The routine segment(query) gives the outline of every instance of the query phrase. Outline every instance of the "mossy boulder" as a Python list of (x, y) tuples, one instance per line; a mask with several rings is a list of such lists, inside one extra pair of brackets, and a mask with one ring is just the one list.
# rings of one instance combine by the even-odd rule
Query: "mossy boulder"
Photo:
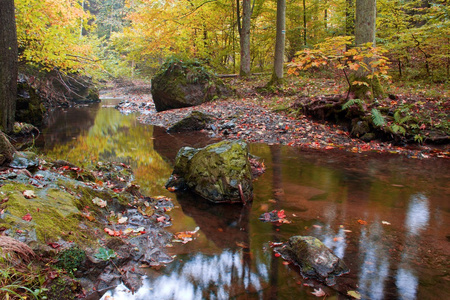
[(213, 116), (197, 111), (193, 111), (190, 115), (184, 118), (177, 122), (169, 128), (168, 127), (168, 132), (181, 132), (196, 131), (206, 129), (213, 120)]
[(177, 155), (174, 170), (166, 185), (167, 188), (181, 189), (187, 188), (199, 195), (213, 202), (219, 203), (224, 202), (246, 202), (252, 199), (252, 178), (251, 167), (249, 161), (248, 145), (242, 141), (223, 141), (199, 149), (195, 149), (190, 147), (185, 147), (180, 150)]
[(348, 268), (342, 260), (337, 256), (317, 238), (309, 236), (293, 236), (281, 247), (275, 249), (275, 251), (281, 254), (283, 258), (294, 263), (300, 267), (301, 274), (305, 277), (309, 278), (313, 278), (322, 282), (330, 286), (335, 284), (335, 277), (349, 272)]
[(155, 105), (156, 111), (162, 111), (179, 108), (195, 106), (222, 96), (227, 96), (231, 94), (231, 90), (218, 78), (210, 71), (198, 61), (185, 61), (176, 59), (172, 59), (164, 64), (158, 72), (152, 79), (152, 84), (151, 91)]
[(14, 148), (8, 139), (4, 134), (4, 133), (0, 131), (0, 166), (5, 165), (9, 163), (13, 160), (13, 156), (15, 152)]

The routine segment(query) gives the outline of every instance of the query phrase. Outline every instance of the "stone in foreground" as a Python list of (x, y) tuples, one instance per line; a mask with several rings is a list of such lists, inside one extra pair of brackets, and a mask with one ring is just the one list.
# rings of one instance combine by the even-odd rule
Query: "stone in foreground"
[(309, 236), (293, 236), (281, 247), (273, 249), (277, 252), (280, 253), (283, 259), (290, 261), (299, 266), (301, 273), (304, 277), (316, 279), (330, 286), (335, 285), (335, 277), (349, 272), (348, 268), (343, 261), (339, 258), (317, 238)]
[(252, 175), (247, 144), (242, 141), (223, 141), (198, 149), (188, 147), (184, 147), (178, 152), (173, 173), (166, 184), (166, 188), (176, 190), (189, 189), (201, 196), (213, 202), (220, 203), (228, 203), (243, 202), (244, 204), (252, 199)]

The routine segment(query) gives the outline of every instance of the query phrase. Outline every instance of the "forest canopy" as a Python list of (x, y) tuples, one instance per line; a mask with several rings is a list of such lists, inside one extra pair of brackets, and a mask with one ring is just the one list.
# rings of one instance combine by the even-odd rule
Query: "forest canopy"
[[(87, 73), (91, 75), (121, 77), (139, 76), (144, 77), (150, 76), (166, 59), (173, 56), (200, 59), (222, 73), (237, 73), (240, 60), (239, 27), (242, 16), (242, 1), (228, 0), (168, 0), (164, 1), (146, 0), (19, 0), (15, 2), (20, 66), (32, 66), (47, 70), (57, 69), (63, 71)], [(378, 0), (377, 5), (377, 27), (376, 44), (386, 50), (386, 56), (391, 63), (390, 69), (391, 75), (408, 79), (425, 78), (435, 81), (446, 81), (450, 73), (450, 4), (444, 0)], [(287, 2), (286, 13), (286, 44), (285, 61), (289, 62), (305, 49), (313, 49), (318, 44), (333, 38), (351, 37), (354, 33), (355, 0), (297, 0)], [(275, 41), (276, 1), (253, 0), (252, 7), (250, 36), (251, 68), (255, 73), (272, 69)]]

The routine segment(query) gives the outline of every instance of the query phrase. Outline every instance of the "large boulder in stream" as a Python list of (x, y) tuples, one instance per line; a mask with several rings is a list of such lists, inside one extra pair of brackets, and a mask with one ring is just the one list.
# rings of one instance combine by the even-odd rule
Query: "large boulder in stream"
[(155, 105), (156, 111), (162, 111), (179, 108), (194, 106), (213, 100), (222, 96), (226, 96), (231, 94), (231, 90), (225, 86), (221, 80), (214, 75), (201, 64), (195, 61), (170, 60), (164, 64), (156, 75), (152, 79), (152, 84), (151, 91)]
[(331, 286), (335, 284), (335, 277), (349, 272), (348, 268), (342, 260), (337, 256), (317, 238), (309, 236), (293, 236), (281, 247), (273, 249), (280, 254), (284, 259), (292, 262), (300, 267), (301, 274), (305, 277), (315, 279)]
[(248, 145), (243, 141), (223, 141), (198, 149), (187, 147), (183, 147), (177, 154), (174, 170), (166, 185), (166, 188), (176, 190), (184, 189), (188, 188), (197, 194), (213, 202), (224, 202), (228, 203), (237, 202), (246, 202), (252, 199), (252, 173), (249, 160)]

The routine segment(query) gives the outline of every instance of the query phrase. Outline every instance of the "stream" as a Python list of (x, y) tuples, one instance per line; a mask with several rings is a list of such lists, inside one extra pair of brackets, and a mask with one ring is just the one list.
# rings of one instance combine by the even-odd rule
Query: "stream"
[[(168, 134), (163, 128), (140, 124), (134, 115), (123, 115), (113, 107), (121, 99), (103, 99), (102, 103), (93, 104), (85, 107), (56, 110), (52, 115), (49, 126), (43, 130), (35, 145), (50, 158), (66, 160), (82, 166), (93, 161), (114, 161), (131, 165), (137, 183), (144, 194), (151, 196), (163, 195), (173, 198), (175, 209), (170, 212), (173, 225), (167, 229), (173, 233), (200, 228), (196, 239), (185, 244), (175, 243), (166, 251), (176, 259), (168, 265), (156, 268), (142, 268), (143, 286), (133, 294), (122, 285), (106, 293), (103, 299), (118, 299), (318, 299), (311, 293), (320, 288), (331, 297), (326, 299), (348, 299), (340, 287), (344, 286), (360, 295), (362, 299), (450, 299), (450, 161), (443, 159), (417, 160), (394, 154), (331, 152), (298, 149), (286, 146), (259, 144), (250, 144), (250, 152), (263, 160), (267, 168), (266, 172), (254, 182), (254, 199), (250, 209), (237, 205), (222, 205), (212, 204), (190, 194), (176, 196), (163, 188), (171, 173), (175, 156), (182, 146), (202, 147), (214, 141), (202, 133)], [(270, 242), (283, 242), (293, 235), (309, 235), (317, 237), (348, 265), (350, 273), (339, 278), (336, 287), (327, 287), (301, 277), (297, 268), (287, 264), (273, 253)], [(274, 210), (283, 210), (291, 223), (279, 225), (261, 222), (258, 218), (262, 213)]]

